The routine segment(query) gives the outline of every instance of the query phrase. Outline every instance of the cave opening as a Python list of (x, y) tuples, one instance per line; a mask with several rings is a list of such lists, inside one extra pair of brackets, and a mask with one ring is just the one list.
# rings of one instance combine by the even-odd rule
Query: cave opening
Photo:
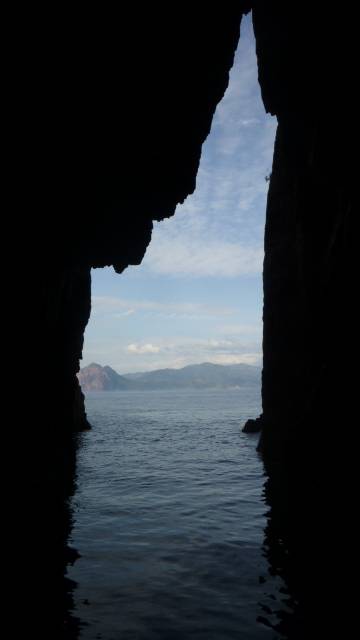
[(260, 365), (262, 358), (262, 271), (266, 198), (274, 144), (276, 120), (265, 112), (260, 93), (254, 39), (250, 16), (245, 16), (242, 21), (241, 36), (226, 91), (215, 112), (210, 133), (203, 145), (195, 192), (176, 208), (176, 216), (154, 223), (151, 241), (140, 266), (130, 266), (118, 277), (111, 268), (92, 270), (92, 314), (86, 329), (82, 363), (83, 368), (92, 363), (108, 365), (121, 374), (165, 368), (178, 368), (191, 364), (210, 362), (226, 365), (242, 363)]
[[(263, 109), (258, 82), (254, 39), (250, 18), (243, 19), (239, 44), (226, 93), (217, 107), (209, 136), (203, 146), (195, 193), (178, 206), (174, 217), (154, 224), (151, 241), (141, 265), (127, 268), (120, 276), (109, 269), (92, 269), (92, 314), (86, 330), (80, 381), (85, 394), (88, 419), (93, 426), (79, 451), (77, 505), (71, 542), (83, 556), (69, 572), (78, 585), (74, 593), (76, 616), (89, 625), (90, 633), (154, 633), (163, 627), (167, 634), (174, 634), (173, 616), (183, 619), (183, 634), (200, 624), (213, 634), (220, 600), (227, 612), (218, 626), (230, 633), (236, 628), (250, 634), (251, 622), (259, 612), (261, 597), (253, 585), (266, 570), (261, 554), (265, 521), (263, 498), (263, 467), (257, 456), (255, 439), (247, 440), (241, 432), (242, 424), (261, 413), (262, 311), (262, 271), (265, 210), (276, 123)], [(212, 579), (214, 594), (210, 599), (215, 613), (195, 613), (206, 606)], [(265, 599), (280, 585), (274, 580)], [(214, 563), (211, 554), (217, 548), (220, 561)], [(237, 621), (223, 623), (227, 613)], [(207, 567), (213, 563), (213, 578)]]
[[(5, 517), (5, 528), (15, 522), (5, 554), (14, 566), (6, 587), (10, 608), (5, 610), (16, 634), (35, 623), (37, 637), (87, 637), (165, 639), (257, 637), (262, 632), (293, 639), (352, 635), (357, 606), (351, 580), (357, 548), (352, 536), (356, 515), (356, 453), (353, 435), (357, 419), (356, 339), (357, 335), (357, 185), (358, 143), (356, 8), (264, 0), (237, 0), (227, 3), (157, 3), (98, 6), (20, 10), (6, 19), (5, 77), (10, 108), (4, 123), (9, 144), (5, 167), (10, 196), (3, 222), (8, 253), (5, 283), (10, 280), (9, 336), (5, 335), (10, 371), (3, 436), (13, 435), (16, 445), (4, 450), (11, 463), (3, 498), (16, 486), (10, 518)], [(260, 270), (249, 272), (259, 262), (263, 228), (249, 206), (254, 195), (243, 177), (252, 162), (251, 154), (242, 162), (241, 150), (253, 151), (257, 115), (249, 100), (247, 115), (231, 121), (231, 114), (220, 105), (211, 133), (231, 122), (230, 135), (222, 137), (222, 151), (213, 136), (206, 141), (195, 201), (186, 197), (194, 192), (201, 150), (226, 87), (242, 21), (240, 47), (246, 40), (246, 17), (252, 10), (262, 102), (278, 122), (267, 202), (263, 280), (264, 301), (262, 395), (259, 448), (267, 475), (265, 498), (270, 510), (262, 546), (269, 565), (265, 576), (260, 568), (255, 584), (264, 595), (274, 577), (285, 577), (273, 603), (264, 600), (257, 624), (248, 625), (239, 584), (255, 588), (250, 537), (263, 526), (263, 513), (251, 512), (259, 529), (243, 517), (256, 507), (263, 479), (239, 460), (240, 452), (255, 461), (255, 440), (241, 435), (240, 390), (229, 391), (221, 411), (229, 431), (219, 431), (219, 392), (203, 390), (201, 412), (186, 391), (176, 418), (170, 401), (145, 405), (158, 392), (138, 390), (136, 426), (129, 430), (131, 407), (111, 407), (110, 398), (126, 398), (130, 391), (107, 394), (101, 408), (86, 406), (94, 428), (89, 431), (77, 376), (91, 304), (91, 269), (93, 273), (93, 315), (87, 333), (83, 364), (113, 365), (120, 374), (182, 364), (218, 358), (218, 362), (258, 355), (259, 340), (248, 337), (261, 317)], [(132, 629), (103, 630), (101, 621), (116, 599), (119, 620), (132, 619)], [(249, 197), (227, 202), (231, 159), (235, 159), (238, 191)], [(106, 280), (105, 265), (113, 265), (117, 272), (116, 291), (96, 288)], [(167, 530), (148, 495), (160, 498), (169, 527), (168, 539), (154, 534)], [(257, 321), (242, 301), (249, 300), (247, 287), (256, 294)], [(116, 308), (123, 343), (111, 327), (111, 298)], [(266, 192), (271, 163), (264, 163), (257, 184)], [(188, 426), (196, 413), (198, 419), (192, 433), (202, 441), (197, 447)], [(148, 523), (151, 535), (139, 536), (139, 522)], [(213, 165), (216, 157), (223, 159), (223, 179)], [(282, 599), (298, 609), (291, 621)], [(174, 425), (155, 438), (155, 430), (166, 423)], [(199, 613), (214, 624), (200, 629)], [(116, 361), (107, 359), (114, 352), (112, 339), (120, 348)], [(110, 433), (97, 427), (113, 428), (120, 415), (123, 424)], [(124, 553), (113, 557), (115, 536)], [(232, 493), (244, 471), (241, 495)], [(256, 148), (257, 162), (264, 162), (264, 147)], [(196, 207), (202, 191), (207, 214)], [(215, 265), (223, 270), (221, 276), (205, 272)], [(274, 610), (280, 611), (276, 624), (268, 619)], [(177, 468), (175, 476), (167, 472), (170, 460)], [(212, 149), (211, 162), (205, 159), (205, 148)], [(200, 182), (208, 173), (209, 180), (203, 191)], [(229, 500), (221, 501), (226, 482)], [(229, 606), (239, 594), (236, 612)], [(239, 319), (230, 322), (231, 308)], [(20, 363), (24, 372), (18, 385)]]

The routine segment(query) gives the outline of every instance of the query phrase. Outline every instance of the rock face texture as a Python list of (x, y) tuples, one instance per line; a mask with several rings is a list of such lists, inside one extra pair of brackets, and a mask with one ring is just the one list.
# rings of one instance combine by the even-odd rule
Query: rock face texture
[[(332, 530), (332, 545), (348, 517), (345, 508), (336, 501), (335, 464), (349, 456), (348, 447), (338, 437), (339, 424), (353, 424), (355, 411), (354, 380), (350, 373), (355, 325), (355, 198), (356, 60), (353, 10), (348, 7), (257, 0), (250, 2), (152, 4), (125, 10), (98, 6), (46, 13), (46, 29), (36, 9), (17, 18), (14, 74), (10, 74), (15, 126), (10, 128), (11, 146), (7, 163), (20, 162), (13, 189), (18, 209), (25, 213), (9, 235), (18, 264), (26, 308), (30, 310), (29, 350), (42, 378), (42, 391), (38, 391), (39, 374), (29, 378), (26, 414), (36, 418), (36, 427), (24, 431), (28, 462), (27, 483), (33, 496), (31, 522), (39, 522), (53, 558), (49, 540), (58, 540), (61, 500), (69, 473), (73, 478), (74, 460), (69, 443), (73, 433), (87, 424), (76, 376), (91, 304), (90, 268), (111, 265), (119, 272), (140, 262), (151, 239), (152, 222), (173, 215), (176, 205), (194, 190), (202, 144), (210, 130), (213, 113), (226, 88), (239, 33), (241, 15), (252, 7), (257, 47), (260, 83), (265, 107), (279, 122), (268, 200), (265, 237), (263, 410), (261, 446), (269, 475), (267, 494), (274, 515), (268, 536), (279, 541), (277, 554), (268, 560), (275, 568), (284, 559), (289, 585), (294, 571), (304, 565), (304, 552), (299, 552), (300, 537), (317, 574), (310, 584), (321, 584), (333, 605), (330, 586), (320, 579), (326, 563), (324, 551), (318, 561), (310, 548), (320, 549), (327, 527)], [(342, 489), (350, 484), (349, 466), (341, 478)], [(332, 499), (336, 504), (336, 526), (330, 515)], [(305, 580), (299, 579), (297, 597), (303, 595)], [(40, 532), (34, 530), (29, 546), (36, 544)], [(312, 519), (318, 506), (324, 517)], [(292, 552), (283, 555), (284, 539)], [(45, 523), (42, 517), (45, 503), (49, 510)], [(313, 637), (302, 631), (292, 637)]]

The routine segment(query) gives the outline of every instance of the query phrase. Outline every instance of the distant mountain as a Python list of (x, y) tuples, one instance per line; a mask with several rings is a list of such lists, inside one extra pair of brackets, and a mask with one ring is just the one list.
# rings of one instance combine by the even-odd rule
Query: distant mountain
[(83, 392), (98, 391), (104, 391), (125, 390), (132, 389), (133, 385), (131, 381), (120, 375), (109, 366), (102, 367), (100, 364), (93, 363), (80, 370), (78, 377)]
[(204, 363), (196, 365), (189, 365), (180, 369), (164, 369), (147, 372), (140, 374), (125, 374), (124, 377), (132, 381), (138, 389), (166, 389), (187, 388), (191, 387), (196, 388), (224, 388), (240, 386), (247, 386), (250, 384), (257, 384), (260, 380), (260, 368), (253, 366), (244, 364), (230, 365), (221, 365), (209, 363)]
[(260, 384), (261, 371), (260, 367), (245, 364), (225, 365), (206, 363), (195, 365), (189, 365), (180, 369), (162, 369), (148, 372), (120, 375), (108, 366), (103, 367), (94, 363), (81, 370), (78, 376), (83, 392), (105, 390), (157, 390), (195, 388), (201, 389), (212, 388), (228, 388), (241, 387)]

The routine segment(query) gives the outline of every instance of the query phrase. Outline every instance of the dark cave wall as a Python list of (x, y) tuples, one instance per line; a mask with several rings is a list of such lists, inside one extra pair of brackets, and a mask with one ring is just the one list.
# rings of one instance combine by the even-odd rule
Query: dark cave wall
[[(90, 268), (112, 265), (120, 273), (129, 265), (141, 262), (151, 238), (153, 220), (161, 220), (174, 214), (176, 205), (193, 192), (203, 143), (209, 132), (214, 111), (225, 91), (239, 36), (241, 14), (248, 9), (247, 2), (231, 2), (220, 9), (207, 7), (201, 3), (196, 9), (189, 3), (168, 7), (156, 6), (120, 10), (73, 12), (71, 24), (66, 23), (66, 16), (59, 16), (46, 43), (47, 56), (34, 45), (36, 64), (32, 73), (32, 92), (37, 99), (29, 105), (30, 117), (36, 125), (26, 132), (28, 142), (35, 151), (31, 160), (33, 167), (42, 177), (42, 189), (35, 220), (39, 235), (46, 240), (38, 244), (39, 277), (42, 294), (42, 320), (35, 332), (42, 368), (47, 372), (42, 378), (43, 412), (47, 429), (49, 415), (55, 424), (54, 429), (81, 429), (87, 425), (76, 377), (81, 356), (84, 332), (90, 313)], [(47, 110), (38, 106), (46, 98)]]
[[(42, 173), (44, 206), (40, 200), (37, 222), (42, 232), (48, 228), (50, 234), (37, 253), (41, 264), (48, 264), (48, 274), (43, 276), (44, 308), (50, 319), (43, 327), (46, 341), (40, 335), (37, 343), (45, 345), (41, 359), (48, 373), (43, 395), (49, 399), (48, 415), (56, 387), (57, 421), (81, 425), (81, 398), (75, 386), (84, 330), (90, 309), (89, 269), (112, 264), (119, 273), (130, 264), (140, 264), (151, 238), (152, 222), (173, 215), (176, 205), (194, 190), (202, 143), (208, 135), (214, 110), (224, 93), (237, 44), (242, 13), (248, 11), (250, 3), (229, 2), (224, 7), (204, 8), (201, 3), (195, 12), (187, 3), (169, 8), (152, 7), (138, 11), (74, 14), (64, 48), (61, 17), (47, 44), (49, 56), (38, 55), (38, 69), (31, 80), (40, 97), (47, 95), (48, 111), (42, 110), (40, 124), (37, 103), (28, 107), (34, 119), (37, 144), (33, 164)], [(267, 208), (264, 272), (264, 321), (263, 414), (266, 434), (284, 441), (301, 431), (301, 425), (313, 412), (330, 379), (349, 364), (335, 336), (348, 329), (352, 281), (351, 251), (354, 168), (353, 127), (355, 122), (353, 64), (348, 15), (327, 14), (321, 6), (311, 7), (311, 19), (300, 3), (254, 1), (252, 5), (261, 90), (266, 110), (275, 115), (279, 123)], [(48, 227), (48, 203), (53, 200), (54, 229)], [(51, 149), (46, 132), (53, 131)]]
[(299, 640), (338, 633), (341, 637), (349, 635), (354, 598), (345, 586), (357, 547), (350, 535), (355, 518), (354, 507), (358, 500), (355, 476), (357, 450), (351, 446), (351, 431), (357, 420), (357, 390), (355, 345), (357, 333), (356, 291), (357, 287), (356, 173), (357, 161), (358, 119), (355, 94), (357, 77), (355, 17), (351, 8), (327, 11), (322, 2), (305, 7), (303, 3), (256, 2), (253, 11), (260, 81), (265, 109), (277, 116), (278, 125), (267, 205), (265, 235), (263, 332), (262, 429), (259, 444), (266, 472), (265, 499), (270, 508), (264, 547), (273, 574), (282, 576), (293, 601), (291, 615), (280, 618), (276, 629), (289, 638)]
[(300, 3), (256, 2), (253, 13), (261, 90), (266, 110), (278, 117), (278, 127), (268, 197), (265, 235), (263, 337), (264, 364), (262, 389), (264, 426), (261, 443), (264, 452), (275, 456), (285, 449), (285, 455), (309, 456), (308, 439), (311, 432), (313, 452), (319, 453), (327, 447), (335, 447), (336, 433), (341, 422), (352, 420), (348, 400), (351, 394), (352, 347), (343, 348), (342, 336), (356, 336), (354, 299), (355, 281), (354, 242), (355, 236), (355, 182), (356, 148), (355, 61), (349, 14), (326, 12), (323, 6), (312, 7), (309, 15)]
[[(348, 377), (352, 367), (351, 348), (345, 351), (341, 336), (355, 337), (353, 293), (355, 268), (351, 237), (355, 237), (354, 220), (353, 168), (344, 154), (343, 140), (335, 140), (331, 123), (324, 116), (320, 123), (299, 114), (281, 115), (278, 126), (272, 174), (268, 197), (265, 237), (264, 284), (264, 325), (263, 344), (264, 358), (262, 391), (264, 418), (273, 434), (278, 430), (281, 441), (292, 436), (298, 438), (303, 428), (307, 431), (315, 419), (317, 432), (324, 429), (324, 421), (329, 428), (344, 415), (351, 386)], [(337, 380), (337, 391), (333, 398), (333, 406), (329, 409), (328, 394)]]
[[(16, 66), (10, 85), (12, 120), (6, 121), (12, 143), (6, 164), (19, 166), (11, 185), (11, 206), (4, 219), (12, 223), (4, 241), (17, 260), (14, 284), (19, 320), (13, 314), (12, 355), (26, 341), (26, 390), (13, 383), (15, 436), (25, 454), (21, 467), (23, 481), (14, 504), (20, 513), (20, 545), (11, 545), (24, 562), (11, 594), (18, 593), (20, 574), (29, 614), (24, 620), (34, 620), (34, 612), (61, 605), (58, 592), (52, 590), (53, 568), (62, 579), (62, 556), (72, 517), (64, 514), (64, 500), (74, 491), (76, 471), (73, 431), (87, 427), (76, 379), (91, 303), (90, 268), (113, 265), (119, 273), (130, 264), (139, 264), (151, 239), (152, 221), (168, 217), (194, 188), (202, 144), (209, 132), (214, 111), (225, 90), (238, 39), (241, 15), (252, 6), (262, 95), (266, 110), (277, 116), (279, 123), (268, 201), (265, 240), (264, 285), (263, 449), (269, 481), (266, 491), (272, 511), (271, 535), (279, 552), (272, 561), (275, 574), (280, 561), (303, 576), (299, 589), (323, 590), (333, 611), (339, 608), (339, 586), (347, 583), (343, 575), (337, 584), (326, 569), (325, 540), (337, 551), (338, 566), (346, 567), (347, 527), (349, 523), (348, 496), (353, 465), (348, 439), (342, 435), (354, 426), (357, 410), (353, 344), (357, 332), (356, 277), (355, 185), (357, 112), (355, 96), (357, 80), (355, 17), (350, 7), (254, 0), (218, 4), (185, 2), (123, 9), (105, 6), (66, 10), (22, 8), (15, 20), (8, 51)], [(339, 473), (342, 459), (349, 463)]]

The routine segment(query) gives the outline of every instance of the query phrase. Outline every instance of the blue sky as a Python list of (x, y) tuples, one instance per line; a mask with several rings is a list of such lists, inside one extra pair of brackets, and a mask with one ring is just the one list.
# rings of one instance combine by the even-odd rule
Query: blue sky
[(141, 266), (131, 266), (120, 276), (111, 269), (92, 270), (92, 315), (86, 331), (82, 366), (95, 362), (112, 367), (120, 373), (149, 370), (166, 367), (179, 367), (204, 361), (225, 364), (243, 362), (256, 365), (261, 362), (262, 309), (262, 270), (265, 209), (268, 184), (265, 178), (271, 170), (276, 120), (265, 113), (257, 80), (257, 70), (251, 18), (247, 16), (242, 23), (240, 41), (226, 94), (217, 109), (210, 134), (203, 147), (196, 189), (183, 205), (178, 206), (174, 217), (155, 224), (151, 242)]

